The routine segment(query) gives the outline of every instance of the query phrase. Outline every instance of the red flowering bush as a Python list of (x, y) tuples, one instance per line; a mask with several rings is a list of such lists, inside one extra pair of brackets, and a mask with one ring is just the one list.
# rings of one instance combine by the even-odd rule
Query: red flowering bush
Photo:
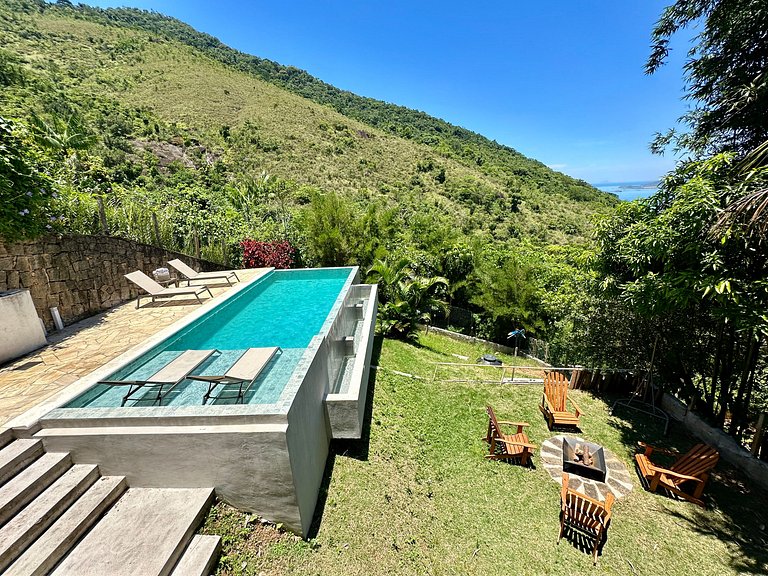
[(294, 262), (295, 248), (287, 241), (281, 241), (265, 242), (246, 239), (240, 242), (240, 245), (243, 250), (243, 266), (248, 268), (263, 267), (273, 267), (279, 269), (285, 269), (290, 267)]

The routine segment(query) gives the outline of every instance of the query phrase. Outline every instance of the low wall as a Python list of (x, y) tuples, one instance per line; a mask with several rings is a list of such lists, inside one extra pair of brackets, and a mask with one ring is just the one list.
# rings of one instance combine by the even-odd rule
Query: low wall
[(719, 452), (721, 458), (743, 472), (753, 481), (764, 489), (768, 489), (768, 463), (755, 458), (752, 454), (737, 443), (735, 439), (722, 431), (711, 426), (694, 413), (688, 410), (686, 406), (675, 397), (665, 393), (662, 397), (661, 406), (671, 417), (683, 423), (688, 431), (698, 439), (716, 448)]
[(8, 292), (0, 292), (0, 364), (23, 355), (47, 344), (44, 331), (38, 319), (28, 290), (16, 290)]
[(0, 243), (0, 291), (24, 288), (29, 290), (38, 314), (48, 330), (53, 329), (54, 325), (49, 309), (57, 306), (64, 323), (68, 324), (93, 315), (136, 297), (140, 291), (124, 278), (124, 274), (137, 270), (148, 273), (161, 266), (166, 267), (169, 260), (179, 257), (194, 268), (205, 271), (222, 270), (223, 266), (145, 244), (110, 236), (66, 236), (62, 237), (45, 237), (13, 244)]

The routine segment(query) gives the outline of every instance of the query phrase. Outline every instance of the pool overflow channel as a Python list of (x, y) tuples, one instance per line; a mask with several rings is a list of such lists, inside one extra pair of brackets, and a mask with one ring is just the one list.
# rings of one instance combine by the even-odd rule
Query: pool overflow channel
[[(268, 270), (183, 319), (70, 386), (53, 408), (27, 429), (51, 451), (70, 452), (75, 463), (98, 464), (103, 474), (124, 475), (130, 486), (188, 488), (214, 487), (218, 498), (242, 510), (255, 513), (306, 536), (313, 518), (331, 438), (361, 438), (377, 308), (377, 285), (360, 284), (358, 267), (280, 271)], [(224, 373), (250, 350), (272, 347), (276, 351), (242, 394), (212, 393), (204, 377)], [(105, 381), (139, 381), (151, 378), (190, 349), (204, 356), (189, 373), (196, 379), (184, 378), (164, 392), (156, 386), (125, 396), (131, 385), (98, 384)]]

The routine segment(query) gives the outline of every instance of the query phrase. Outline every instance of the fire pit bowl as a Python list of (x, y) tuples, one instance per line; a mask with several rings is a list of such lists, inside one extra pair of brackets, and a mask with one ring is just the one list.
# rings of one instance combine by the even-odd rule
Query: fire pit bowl
[(563, 452), (563, 472), (575, 474), (583, 477), (601, 482), (605, 482), (607, 472), (604, 451), (601, 446), (572, 438), (565, 437), (562, 444)]

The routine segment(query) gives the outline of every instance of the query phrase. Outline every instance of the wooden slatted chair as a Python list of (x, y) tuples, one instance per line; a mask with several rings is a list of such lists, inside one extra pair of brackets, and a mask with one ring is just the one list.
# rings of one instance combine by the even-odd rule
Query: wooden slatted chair
[[(640, 442), (639, 444), (645, 452), (636, 454), (635, 458), (639, 471), (647, 483), (650, 491), (655, 492), (660, 487), (700, 506), (704, 506), (701, 496), (709, 476), (709, 472), (715, 467), (719, 459), (719, 453), (714, 448), (702, 443), (696, 445), (686, 454), (681, 455), (676, 451), (659, 448)], [(674, 456), (679, 456), (669, 468), (665, 468), (653, 463), (649, 458), (654, 451)]]
[[(553, 371), (545, 373), (544, 384), (544, 391), (540, 407), (539, 408), (547, 420), (550, 430), (555, 426), (573, 426), (578, 427), (580, 417), (583, 413), (573, 399), (568, 397), (568, 381), (562, 373)], [(573, 408), (573, 412), (568, 411), (566, 403), (569, 400)]]
[(586, 536), (592, 543), (592, 549), (593, 563), (596, 564), (598, 551), (605, 542), (611, 518), (611, 508), (616, 498), (611, 492), (607, 496), (605, 502), (592, 499), (570, 488), (568, 484), (570, 476), (566, 473), (562, 473), (560, 526), (558, 545), (563, 536), (566, 526), (578, 531)]
[[(492, 407), (489, 405), (485, 408), (489, 417), (488, 429), (485, 440), (489, 445), (489, 454), (485, 458), (497, 460), (520, 460), (521, 465), (527, 466), (534, 451), (537, 447), (529, 441), (528, 435), (523, 430), (530, 424), (518, 422), (498, 421)], [(515, 434), (504, 434), (499, 425), (516, 426), (517, 430)]]

